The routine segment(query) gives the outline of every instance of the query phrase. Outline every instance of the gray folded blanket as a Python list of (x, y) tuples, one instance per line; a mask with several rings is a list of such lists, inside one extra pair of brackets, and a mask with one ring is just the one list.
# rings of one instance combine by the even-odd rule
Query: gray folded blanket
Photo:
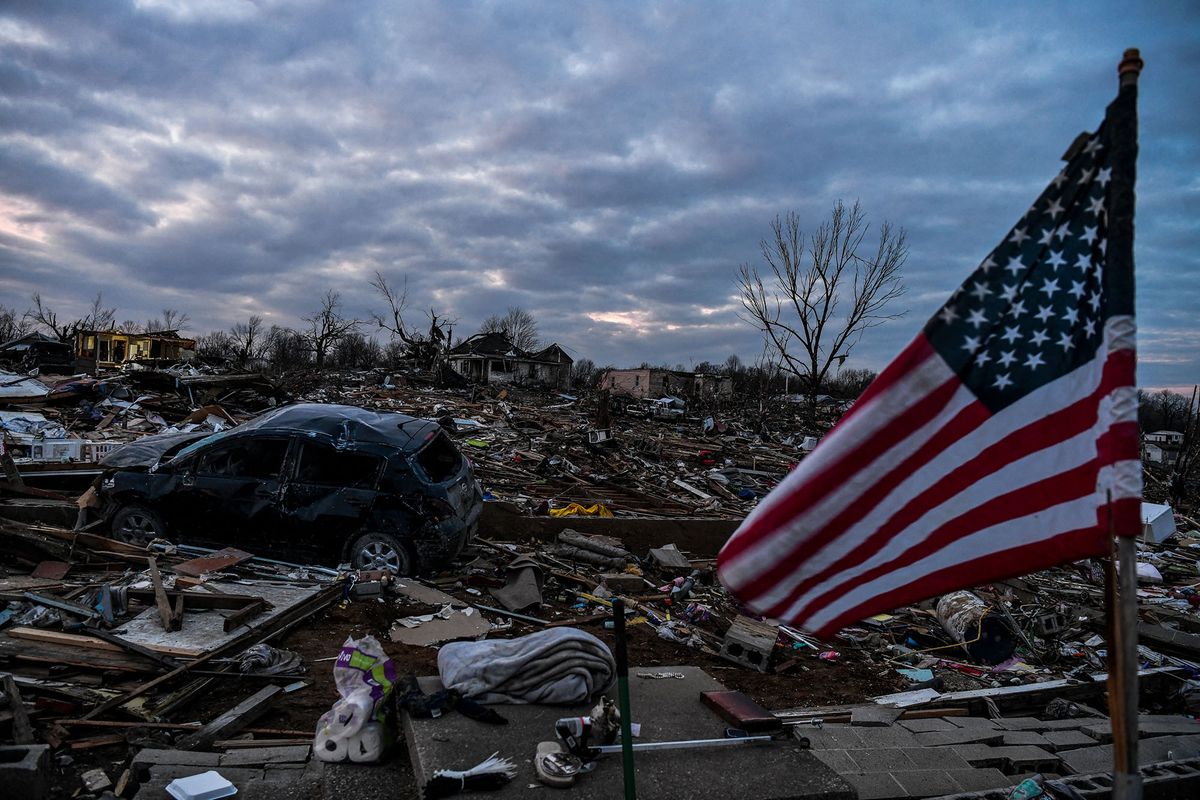
[(611, 688), (615, 680), (615, 660), (606, 644), (591, 634), (575, 628), (563, 627), (543, 630), (515, 639), (448, 643), (440, 648), (438, 656), (439, 671), (442, 684), (482, 703), (517, 703), (573, 704), (582, 703)]

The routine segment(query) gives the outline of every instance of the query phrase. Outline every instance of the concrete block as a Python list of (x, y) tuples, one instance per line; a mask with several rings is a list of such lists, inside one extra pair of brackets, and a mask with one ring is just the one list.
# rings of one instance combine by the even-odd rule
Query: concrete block
[(826, 726), (820, 729), (803, 726), (793, 727), (794, 734), (808, 739), (812, 750), (831, 749), (837, 749), (846, 750), (861, 749), (865, 746), (860, 732), (864, 729), (852, 729), (848, 726)]
[(855, 788), (859, 800), (896, 800), (910, 796), (907, 791), (891, 774), (884, 772), (866, 772), (862, 773), (846, 773), (841, 776)]
[(860, 770), (864, 772), (889, 772), (912, 771), (918, 768), (907, 756), (904, 750), (895, 748), (879, 749), (848, 751), (848, 755), (858, 764)]
[(966, 717), (947, 717), (946, 719), (958, 727), (967, 729), (976, 730), (981, 728), (991, 730), (995, 730), (999, 729), (999, 725), (993, 720), (981, 717), (964, 716)]
[(945, 771), (933, 770), (893, 773), (892, 776), (911, 797), (932, 797), (960, 792), (960, 786), (956, 780)]
[(904, 751), (909, 760), (914, 764), (917, 769), (925, 770), (969, 769), (971, 765), (958, 754), (947, 748), (909, 748)]
[(851, 725), (858, 727), (890, 727), (899, 718), (903, 711), (898, 708), (876, 704), (855, 707), (851, 712)]
[(1099, 744), (1107, 744), (1112, 742), (1112, 729), (1110, 720), (1091, 722), (1080, 727), (1079, 730)]
[(1054, 754), (1041, 748), (1032, 746), (992, 747), (985, 745), (976, 744), (972, 745), (960, 745), (944, 748), (959, 755), (974, 767), (996, 767), (1009, 774), (1020, 772), (1049, 772), (1056, 771), (1060, 762), (1059, 758)]
[(50, 777), (50, 749), (48, 745), (15, 745), (0, 747), (0, 783), (3, 787), (6, 796), (40, 800), (48, 794)]
[[(1112, 769), (1113, 755), (1112, 746), (1095, 746), (1083, 748), (1077, 748), (1060, 753), (1060, 758), (1066, 769), (1075, 774), (1088, 774)], [(1141, 754), (1139, 747), (1139, 759)]]
[(219, 762), (220, 767), (251, 765), (280, 765), (298, 762), (302, 766), (308, 759), (311, 752), (311, 746), (307, 745), (255, 748), (243, 748), (220, 755)]
[[(853, 800), (853, 786), (792, 739), (751, 747), (645, 752), (637, 757), (637, 787), (640, 800), (677, 800), (690, 797), (753, 798), (757, 800)], [(594, 702), (569, 706), (507, 705), (501, 712), (508, 720), (507, 726), (485, 726), (460, 714), (443, 715), (437, 719), (417, 719), (402, 711), (401, 724), (417, 787), (425, 785), (434, 770), (452, 765), (473, 765), (497, 751), (512, 755), (520, 772), (505, 794), (522, 794), (536, 780), (530, 760), (538, 742), (551, 738), (555, 719), (587, 713)], [(656, 669), (684, 674), (684, 679), (668, 681), (638, 681), (630, 686), (631, 706), (642, 727), (639, 742), (669, 741), (720, 737), (728, 724), (700, 703), (701, 691), (721, 691), (727, 688), (696, 666), (655, 665)], [(568, 793), (571, 800), (609, 800), (622, 795), (622, 777), (619, 758), (609, 763), (607, 757), (600, 768), (580, 779)], [(436, 677), (419, 678), (420, 689), (430, 694), (443, 688)], [(800, 734), (817, 733), (801, 729)]]
[(1048, 749), (1053, 750), (1049, 742), (1044, 735), (1033, 731), (1006, 731), (1003, 735), (1000, 745), (1007, 746), (1031, 745)]
[(894, 726), (887, 728), (857, 727), (853, 729), (861, 740), (863, 748), (907, 748), (920, 746), (914, 734), (901, 727)]
[(954, 732), (934, 731), (928, 732), (919, 732), (914, 735), (917, 743), (922, 746), (929, 747), (947, 746), (961, 743), (959, 739), (954, 735)]
[(948, 774), (957, 782), (963, 791), (968, 792), (985, 791), (998, 788), (1007, 788), (1013, 786), (1011, 778), (995, 768), (979, 768), (962, 770), (948, 770)]
[(916, 737), (944, 737), (944, 741), (936, 741), (929, 739), (920, 743), (927, 746), (948, 745), (965, 745), (969, 744), (990, 745), (1000, 745), (1006, 731), (986, 729), (972, 730), (960, 729), (952, 732), (936, 732), (928, 734), (917, 734)]
[(150, 749), (143, 749), (137, 753), (132, 760), (131, 769), (134, 775), (145, 781), (148, 770), (153, 766), (160, 765), (176, 765), (190, 767), (216, 768), (220, 763), (221, 754), (209, 752), (197, 752), (178, 750)]
[(813, 754), (823, 763), (839, 774), (860, 771), (861, 767), (849, 754), (847, 750), (833, 749), (825, 749), (821, 750), (812, 750)]
[(948, 720), (940, 718), (901, 720), (897, 722), (898, 725), (914, 733), (936, 732), (943, 731), (956, 731), (960, 729)]
[(746, 667), (763, 672), (768, 670), (770, 661), (779, 632), (778, 627), (765, 622), (758, 621), (744, 616), (738, 616), (726, 632), (719, 654), (725, 659)]
[(1095, 745), (1095, 740), (1080, 731), (1048, 731), (1042, 736), (1048, 743), (1047, 748), (1057, 752)]

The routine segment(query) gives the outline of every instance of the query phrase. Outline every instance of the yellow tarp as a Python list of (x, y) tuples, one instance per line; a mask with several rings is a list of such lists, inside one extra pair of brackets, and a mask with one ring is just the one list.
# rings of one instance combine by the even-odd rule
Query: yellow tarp
[(550, 515), (557, 518), (580, 515), (585, 516), (614, 517), (612, 513), (605, 505), (597, 503), (591, 506), (585, 507), (577, 503), (572, 503), (567, 506), (562, 508), (553, 508), (548, 511)]

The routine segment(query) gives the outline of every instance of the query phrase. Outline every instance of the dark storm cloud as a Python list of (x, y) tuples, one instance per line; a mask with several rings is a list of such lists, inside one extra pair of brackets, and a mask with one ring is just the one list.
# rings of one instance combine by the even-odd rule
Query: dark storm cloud
[(1097, 125), (1115, 90), (1114, 65), (1124, 47), (1137, 43), (1149, 61), (1143, 82), (1138, 234), (1142, 383), (1178, 386), (1200, 373), (1200, 339), (1193, 310), (1200, 305), (1199, 107), (1191, 99), (1190, 76), (1200, 64), (1200, 24), (1187, 6), (1138, 8), (1026, 4), (946, 10), (873, 4), (828, 7), (782, 3), (730, 6), (674, 2), (570, 6), (557, 3), (340, 3), (323, 0), (169, 3), (146, 0), (126, 3), (9, 3), (0, 13), (0, 303), (21, 308), (37, 290), (70, 314), (101, 289), (122, 320), (151, 317), (164, 305), (185, 308), (201, 333), (260, 312), (271, 324), (296, 324), (328, 286), (341, 290), (348, 312), (364, 318), (378, 304), (366, 283), (376, 270), (408, 285), (413, 311), (437, 307), (466, 336), (489, 314), (517, 304), (535, 313), (545, 337), (599, 363), (690, 363), (759, 354), (757, 335), (736, 317), (735, 269), (755, 262), (772, 218), (794, 208), (811, 231), (838, 200), (861, 200), (874, 226), (886, 219), (909, 232), (907, 315), (867, 335), (851, 361), (879, 369), (1014, 223), (1058, 168), (1058, 157), (1077, 132)]

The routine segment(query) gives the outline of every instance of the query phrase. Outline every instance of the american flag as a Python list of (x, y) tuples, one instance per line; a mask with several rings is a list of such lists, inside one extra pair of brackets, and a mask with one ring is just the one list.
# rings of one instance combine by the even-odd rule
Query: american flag
[(1069, 161), (1012, 229), (806, 459), (755, 508), (722, 549), (718, 560), (720, 580), (752, 611), (827, 636), (867, 616), (947, 592), (1109, 552), (1108, 495), (1118, 532), (1138, 533), (1141, 481), (1136, 414), (1132, 236), (1134, 163), (1136, 156), (1136, 91), (1121, 90), (1097, 132), (1080, 137), (1068, 152)]

